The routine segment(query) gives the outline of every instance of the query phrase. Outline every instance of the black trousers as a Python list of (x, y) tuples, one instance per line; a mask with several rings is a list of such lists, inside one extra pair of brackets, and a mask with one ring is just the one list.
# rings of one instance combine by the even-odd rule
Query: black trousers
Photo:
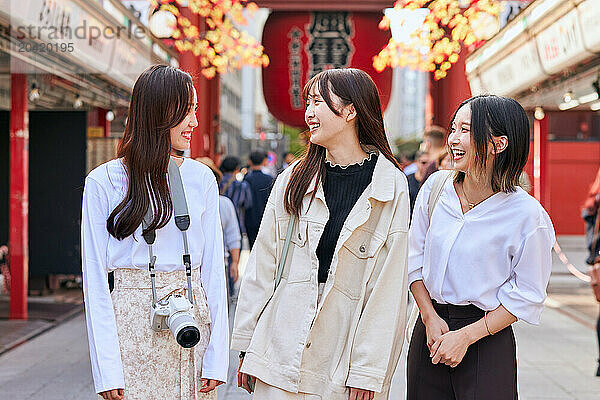
[[(408, 354), (407, 375), (407, 400), (514, 400), (518, 398), (517, 389), (516, 345), (512, 327), (508, 327), (492, 336), (488, 336), (471, 345), (468, 349), (462, 361), (455, 369), (443, 364), (432, 364), (427, 343), (425, 327), (420, 317), (416, 323), (411, 340)], [(434, 303), (434, 307), (439, 316), (447, 322), (450, 330), (457, 330), (484, 317), (484, 311), (472, 305), (460, 306)]]

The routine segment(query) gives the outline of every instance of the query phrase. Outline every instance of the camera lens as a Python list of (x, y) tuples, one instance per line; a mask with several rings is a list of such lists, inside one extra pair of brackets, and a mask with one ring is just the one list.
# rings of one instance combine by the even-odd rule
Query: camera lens
[(194, 346), (199, 342), (200, 338), (200, 334), (198, 328), (194, 326), (186, 326), (179, 331), (176, 338), (178, 344), (185, 348), (190, 348)]

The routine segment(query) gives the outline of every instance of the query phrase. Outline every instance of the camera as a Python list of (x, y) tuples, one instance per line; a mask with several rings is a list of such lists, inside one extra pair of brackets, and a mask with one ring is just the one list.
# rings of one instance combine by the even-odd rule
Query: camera
[(193, 315), (193, 304), (185, 297), (181, 294), (171, 294), (171, 295), (155, 304), (151, 309), (151, 313), (150, 320), (152, 329), (157, 332), (164, 330), (170, 329), (178, 344), (185, 348), (190, 348), (196, 345), (200, 339), (200, 332)]

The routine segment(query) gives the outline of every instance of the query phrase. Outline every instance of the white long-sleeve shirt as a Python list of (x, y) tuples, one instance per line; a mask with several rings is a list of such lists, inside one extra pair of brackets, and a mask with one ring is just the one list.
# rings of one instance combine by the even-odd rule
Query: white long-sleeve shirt
[[(81, 233), (83, 278), (87, 327), (93, 376), (96, 392), (125, 387), (114, 313), (107, 280), (107, 272), (119, 268), (136, 268), (148, 270), (148, 247), (141, 234), (141, 224), (133, 235), (120, 241), (111, 236), (106, 229), (106, 221), (111, 212), (123, 199), (127, 190), (127, 177), (125, 167), (121, 160), (112, 160), (92, 170), (86, 178), (83, 199)], [(180, 170), (191, 221), (187, 234), (193, 269), (201, 266), (201, 279), (207, 298), (212, 323), (210, 340), (203, 359), (202, 372), (203, 378), (226, 381), (229, 356), (228, 338), (229, 334), (222, 233), (219, 212), (218, 190), (214, 176), (208, 167), (191, 159), (185, 159)], [(166, 226), (157, 230), (153, 251), (157, 258), (155, 267), (157, 271), (173, 271), (185, 268), (182, 261), (183, 247), (182, 235), (172, 217)], [(151, 304), (138, 305), (149, 309)]]
[(437, 173), (433, 174), (422, 187), (416, 199), (409, 236), (409, 284), (422, 279), (432, 299), (440, 303), (459, 305), (472, 304), (486, 311), (494, 310), (501, 304), (517, 318), (538, 325), (552, 266), (551, 252), (555, 239), (553, 225), (547, 213), (536, 200), (519, 187), (512, 193), (496, 193), (463, 215), (459, 199), (451, 178), (446, 181), (429, 224), (428, 199)]

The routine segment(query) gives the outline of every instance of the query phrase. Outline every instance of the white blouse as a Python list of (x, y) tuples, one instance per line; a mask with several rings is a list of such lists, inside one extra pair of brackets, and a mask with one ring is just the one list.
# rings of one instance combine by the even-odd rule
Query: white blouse
[[(82, 260), (86, 318), (93, 376), (97, 392), (124, 387), (124, 381), (114, 313), (107, 280), (107, 272), (119, 268), (136, 268), (148, 270), (148, 247), (141, 234), (142, 229), (140, 224), (134, 235), (119, 241), (107, 232), (106, 221), (109, 215), (125, 196), (127, 189), (127, 177), (125, 168), (121, 160), (112, 160), (92, 170), (86, 178), (83, 199), (81, 233)], [(226, 381), (229, 360), (228, 339), (229, 334), (222, 233), (219, 212), (218, 190), (214, 176), (208, 167), (191, 159), (185, 159), (180, 168), (181, 175), (191, 220), (187, 235), (193, 268), (201, 267), (201, 281), (206, 294), (212, 322), (210, 341), (203, 359), (202, 372), (203, 378)], [(166, 226), (157, 230), (153, 251), (157, 258), (155, 267), (157, 271), (170, 271), (184, 269), (182, 260), (183, 248), (182, 235), (172, 217)], [(138, 305), (149, 309), (150, 304)]]
[(491, 311), (502, 305), (517, 318), (533, 324), (538, 324), (543, 307), (552, 266), (551, 252), (555, 239), (553, 225), (547, 213), (536, 200), (519, 187), (512, 193), (496, 193), (463, 215), (459, 199), (451, 178), (446, 182), (433, 213), (430, 227), (428, 212), (428, 200), (437, 172), (424, 183), (416, 199), (409, 236), (409, 285), (418, 280), (423, 281), (432, 299), (443, 304), (465, 305), (472, 304), (486, 311)]

